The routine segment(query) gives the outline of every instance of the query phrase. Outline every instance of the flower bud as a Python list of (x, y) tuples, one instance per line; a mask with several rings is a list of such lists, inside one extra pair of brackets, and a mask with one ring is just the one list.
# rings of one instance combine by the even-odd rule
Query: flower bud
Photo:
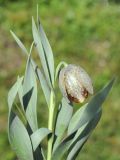
[(89, 76), (84, 69), (79, 66), (78, 66), (71, 64), (69, 65), (68, 66), (63, 68), (60, 72), (59, 77), (59, 86), (61, 91), (63, 95), (63, 97), (64, 97), (71, 102), (82, 103), (87, 98), (89, 94), (93, 94), (93, 89), (92, 82)]

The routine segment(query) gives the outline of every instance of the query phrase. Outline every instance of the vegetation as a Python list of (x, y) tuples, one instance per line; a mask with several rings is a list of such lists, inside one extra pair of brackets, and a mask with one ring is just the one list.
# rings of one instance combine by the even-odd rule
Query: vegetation
[[(119, 105), (120, 101), (119, 97), (120, 93), (120, 83), (119, 85), (120, 75), (119, 71), (120, 69), (120, 47), (119, 43), (120, 27), (120, 8), (119, 4), (111, 3), (101, 3), (96, 1), (88, 0), (80, 1), (76, 0), (64, 1), (52, 0), (49, 4), (47, 0), (45, 1), (39, 1), (39, 7), (42, 23), (44, 27), (54, 52), (56, 64), (63, 59), (68, 62), (82, 65), (91, 76), (93, 80), (95, 91), (96, 91), (115, 75), (117, 76), (117, 80), (112, 91), (105, 104), (103, 115), (104, 117), (93, 134), (85, 147), (84, 147), (80, 156), (81, 160), (94, 160), (98, 159), (103, 160), (109, 159), (110, 160), (119, 160), (120, 136), (119, 137), (120, 123), (119, 115), (120, 111)], [(9, 32), (10, 29), (14, 30), (28, 48), (32, 41), (31, 26), (30, 21), (32, 15), (36, 15), (36, 5), (34, 1), (17, 1), (0, 1), (1, 5), (0, 10), (0, 40), (1, 38), (0, 47), (0, 93), (1, 97), (0, 104), (0, 151), (1, 159), (10, 160), (15, 159), (15, 156), (9, 145), (7, 135), (7, 115), (8, 111), (6, 102), (8, 89), (10, 88), (11, 84), (15, 82), (16, 75), (21, 72), (22, 74), (25, 67), (26, 66), (22, 64), (26, 62), (25, 58), (21, 53)], [(46, 106), (41, 113), (38, 107), (40, 126), (44, 126), (47, 119)], [(41, 91), (40, 89), (38, 104), (44, 105), (44, 97), (41, 97)], [(35, 57), (37, 61), (37, 56), (35, 56)]]

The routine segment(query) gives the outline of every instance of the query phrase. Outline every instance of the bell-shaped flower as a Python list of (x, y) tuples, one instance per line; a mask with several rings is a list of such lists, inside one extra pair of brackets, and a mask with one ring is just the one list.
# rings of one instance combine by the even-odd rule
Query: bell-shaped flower
[(93, 94), (93, 88), (91, 79), (85, 70), (79, 66), (78, 66), (71, 64), (67, 65), (69, 66), (62, 68), (64, 69), (61, 69), (59, 76), (59, 86), (61, 91), (63, 95), (63, 97), (64, 97), (71, 102), (82, 103), (87, 98), (89, 94)]

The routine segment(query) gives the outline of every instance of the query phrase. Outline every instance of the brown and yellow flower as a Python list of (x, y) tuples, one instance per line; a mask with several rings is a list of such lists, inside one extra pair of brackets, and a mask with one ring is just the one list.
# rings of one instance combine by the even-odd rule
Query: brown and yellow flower
[(63, 97), (64, 97), (70, 101), (71, 102), (82, 103), (87, 98), (89, 94), (93, 94), (93, 88), (91, 79), (85, 70), (79, 66), (74, 65), (72, 64), (67, 65), (69, 66), (62, 68), (64, 69), (61, 69), (59, 76), (59, 86), (61, 91), (63, 95)]

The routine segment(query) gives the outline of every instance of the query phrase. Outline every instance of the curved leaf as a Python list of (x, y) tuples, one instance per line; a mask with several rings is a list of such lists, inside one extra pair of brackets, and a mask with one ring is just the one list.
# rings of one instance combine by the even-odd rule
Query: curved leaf
[(44, 76), (40, 69), (37, 67), (36, 69), (36, 73), (39, 80), (40, 81), (43, 92), (44, 93), (47, 104), (49, 107), (50, 97), (50, 89)]
[(16, 36), (14, 32), (10, 31), (15, 40), (20, 48), (22, 49), (23, 53), (25, 53), (27, 56), (28, 52), (27, 49), (25, 47), (18, 37)]
[(48, 136), (49, 133), (50, 135), (51, 131), (46, 128), (41, 128), (39, 129), (32, 134), (31, 137), (33, 148), (34, 152), (35, 151), (43, 139)]
[(65, 68), (67, 65), (67, 63), (63, 61), (59, 63), (56, 69), (55, 76), (55, 80), (56, 80), (63, 65)]
[(31, 62), (30, 55), (28, 58), (26, 69), (24, 81), (23, 86), (23, 104), (26, 111), (26, 117), (30, 126), (33, 131), (37, 130), (38, 127), (37, 122), (37, 84), (34, 70), (32, 65)]
[(56, 136), (57, 134), (57, 138), (54, 145), (54, 151), (57, 145), (58, 145), (64, 134), (69, 124), (70, 120), (72, 116), (73, 110), (73, 106), (70, 104), (68, 104), (65, 98), (63, 98), (61, 103), (59, 107), (58, 114), (56, 122), (55, 133)]
[(73, 107), (72, 104), (68, 104), (65, 98), (63, 98), (60, 104), (58, 114), (56, 123), (55, 134), (58, 136), (63, 135), (65, 131), (68, 126), (70, 120), (72, 116), (73, 111)]
[(15, 98), (21, 85), (22, 85), (23, 77), (19, 78), (19, 76), (17, 80), (10, 90), (8, 94), (8, 102), (9, 110), (10, 112)]
[(83, 113), (87, 106), (87, 104), (83, 105), (82, 107), (79, 107), (81, 108), (77, 110), (73, 116), (70, 122), (68, 129), (68, 135), (76, 130), (76, 126), (77, 126), (81, 119), (81, 117)]
[(46, 35), (42, 26), (40, 22), (40, 19), (39, 21), (38, 25), (39, 23), (39, 28), (40, 36), (44, 51), (45, 51), (46, 57), (48, 64), (49, 68), (52, 81), (53, 86), (54, 84), (54, 59), (52, 50)]
[(10, 142), (13, 149), (17, 155), (19, 159), (24, 160), (33, 160), (32, 146), (31, 143), (29, 136), (26, 129), (25, 128), (23, 124), (20, 119), (16, 116), (12, 122), (10, 126)]
[(10, 130), (9, 130), (11, 123), (15, 117), (16, 116), (12, 111), (12, 107), (15, 99), (17, 95), (19, 89), (22, 84), (23, 78), (24, 77), (19, 78), (19, 76), (17, 80), (10, 90), (8, 94), (8, 105), (9, 109), (8, 118), (8, 138), (10, 142)]
[(10, 141), (10, 137), (9, 134), (10, 136), (9, 129), (9, 128), (13, 119), (14, 119), (16, 115), (12, 112), (12, 107), (15, 99), (17, 95), (19, 89), (22, 84), (23, 78), (24, 77), (19, 78), (19, 76), (17, 80), (10, 90), (8, 94), (8, 105), (9, 109), (8, 118), (8, 137)]
[[(26, 56), (28, 56), (29, 53), (24, 45), (21, 41), (16, 35), (13, 31), (10, 31), (13, 37), (18, 45)], [(32, 58), (31, 57), (31, 62), (33, 66), (34, 70), (35, 70), (37, 65), (36, 64)], [(31, 50), (33, 46), (33, 42), (30, 49)], [(30, 52), (31, 52), (31, 51), (30, 50)]]
[(101, 117), (102, 112), (101, 110), (97, 113), (96, 114), (92, 120), (86, 124), (83, 130), (81, 130), (82, 127), (78, 130), (73, 140), (72, 139), (72, 143), (70, 145), (68, 152), (69, 153), (67, 159), (68, 160), (73, 160), (73, 159), (75, 160), (80, 151), (85, 143), (89, 137), (91, 133), (95, 128), (99, 121)]
[(18, 91), (18, 94), (21, 105), (24, 111), (23, 98), (23, 85), (21, 84)]
[[(71, 134), (69, 133), (73, 132), (79, 128), (83, 125), (91, 120), (96, 114), (100, 109), (108, 94), (113, 84), (115, 79), (112, 79), (106, 86), (95, 95), (85, 107), (86, 108), (82, 108), (76, 112), (76, 113), (71, 120), (70, 124), (68, 128), (69, 128), (68, 130), (68, 134)], [(80, 118), (78, 115), (79, 112), (81, 112), (80, 114)], [(76, 124), (75, 126), (73, 125)]]
[[(111, 88), (113, 84), (114, 80), (113, 78), (107, 85), (106, 87), (101, 90), (98, 94), (94, 96), (88, 105), (83, 107), (83, 112), (77, 111), (81, 113), (82, 113), (80, 118), (79, 118), (78, 114), (76, 117), (78, 117), (76, 120), (78, 122), (80, 122), (75, 126), (72, 124), (71, 123), (77, 124), (72, 121), (74, 120), (71, 120), (70, 125), (72, 126), (68, 135), (57, 147), (54, 151), (52, 156), (52, 160), (60, 160), (64, 154), (69, 148), (74, 141), (73, 142), (73, 138), (75, 141), (76, 137), (77, 137), (81, 136), (81, 132), (82, 130), (84, 134), (82, 135), (86, 136), (86, 138), (83, 138), (82, 143), (80, 142), (80, 144), (83, 144), (83, 141), (84, 143), (86, 139), (87, 141), (87, 135), (84, 133), (88, 132), (89, 133), (92, 129), (93, 128), (91, 124), (92, 119), (94, 119), (99, 112), (100, 114), (101, 109), (102, 108), (100, 108), (105, 99)], [(95, 124), (99, 121), (100, 115), (99, 115), (97, 120), (94, 121), (93, 126), (97, 126)], [(79, 131), (79, 132), (76, 131), (80, 130)], [(87, 129), (86, 127), (87, 124)]]
[(46, 78), (48, 83), (50, 86), (51, 88), (52, 81), (49, 68), (48, 63), (45, 52), (44, 51), (41, 41), (40, 36), (35, 23), (33, 17), (32, 19), (32, 28), (33, 36), (37, 51), (38, 51), (38, 54), (41, 60), (41, 62), (45, 75)]
[(74, 148), (72, 149), (67, 158), (67, 160), (73, 160), (74, 159), (75, 160), (77, 156), (84, 144), (86, 142), (90, 135), (89, 134), (85, 136), (75, 144)]
[[(70, 152), (70, 150), (74, 145), (73, 146), (74, 142), (76, 144), (80, 137), (81, 135), (81, 140), (79, 146), (81, 143), (81, 148), (82, 146), (89, 136), (90, 135), (90, 131), (94, 128), (92, 127), (96, 125), (93, 123), (93, 119), (92, 121), (85, 124), (78, 130), (73, 133), (72, 133), (69, 135), (61, 142), (53, 153), (52, 158), (52, 160), (61, 160), (61, 159), (65, 153), (66, 152), (69, 150)], [(97, 121), (96, 119), (95, 122), (98, 122), (99, 120)]]
[(66, 152), (72, 141), (72, 140), (74, 137), (76, 133), (75, 131), (73, 134), (72, 132), (72, 134), (67, 136), (57, 147), (58, 148), (55, 148), (52, 154), (52, 160), (61, 160), (61, 159), (63, 156), (65, 152)]

